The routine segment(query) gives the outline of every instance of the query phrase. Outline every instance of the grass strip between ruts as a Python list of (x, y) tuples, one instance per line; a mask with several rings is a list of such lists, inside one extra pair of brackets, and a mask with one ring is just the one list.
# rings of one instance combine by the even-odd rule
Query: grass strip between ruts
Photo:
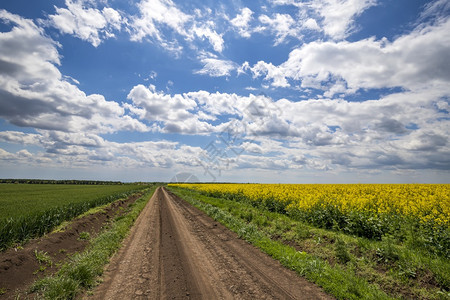
[(84, 252), (75, 255), (65, 264), (61, 268), (57, 273), (52, 276), (46, 277), (34, 283), (30, 291), (38, 294), (38, 297), (42, 297), (46, 299), (73, 299), (80, 292), (84, 289), (91, 287), (95, 285), (96, 278), (102, 274), (104, 266), (108, 263), (111, 256), (120, 248), (122, 240), (126, 237), (130, 229), (141, 212), (155, 191), (156, 185), (146, 190), (143, 196), (130, 205), (130, 211), (126, 214), (115, 219), (109, 228), (105, 231), (99, 234), (90, 244)]
[[(195, 193), (193, 197), (185, 193), (180, 193), (181, 189), (170, 187), (169, 189), (180, 197), (201, 210), (217, 221), (224, 225), (236, 233), (241, 238), (249, 242), (280, 262), (281, 264), (320, 286), (328, 293), (339, 299), (395, 299), (390, 297), (376, 286), (369, 283), (364, 279), (360, 278), (338, 266), (333, 267), (321, 259), (315, 257), (304, 252), (300, 252), (295, 249), (280, 242), (273, 240), (254, 225), (248, 223), (213, 205), (206, 203), (209, 199), (213, 203), (219, 199), (209, 197)], [(234, 205), (240, 205), (235, 202)]]

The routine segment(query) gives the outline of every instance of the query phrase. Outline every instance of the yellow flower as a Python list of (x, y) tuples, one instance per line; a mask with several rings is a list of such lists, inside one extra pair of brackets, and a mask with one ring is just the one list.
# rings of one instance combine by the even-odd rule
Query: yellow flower
[(213, 194), (232, 195), (241, 194), (253, 201), (259, 202), (272, 199), (285, 205), (287, 211), (298, 210), (307, 211), (318, 205), (322, 207), (334, 207), (345, 213), (353, 211), (367, 213), (371, 215), (393, 214), (416, 218), (422, 222), (430, 222), (441, 225), (450, 225), (450, 184), (170, 184), (172, 185), (196, 190)]

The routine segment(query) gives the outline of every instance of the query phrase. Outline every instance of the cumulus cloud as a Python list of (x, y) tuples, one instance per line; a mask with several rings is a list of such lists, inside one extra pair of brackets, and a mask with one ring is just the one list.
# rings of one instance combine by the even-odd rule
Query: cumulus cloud
[(230, 22), (235, 28), (242, 37), (247, 38), (251, 37), (250, 21), (252, 20), (253, 11), (247, 7), (243, 7), (245, 8), (242, 8), (240, 14), (236, 15), (236, 17), (231, 20), (230, 21)]
[(159, 24), (167, 25), (169, 27), (179, 34), (186, 36), (185, 24), (191, 20), (192, 16), (187, 15), (177, 8), (175, 4), (170, 0), (148, 0), (139, 2), (138, 6), (141, 16), (133, 18), (131, 26), (134, 31), (131, 39), (140, 41), (147, 36), (154, 38), (161, 41), (162, 37), (159, 29), (158, 28)]
[[(244, 141), (240, 146), (245, 152), (236, 160), (227, 160), (233, 168), (252, 168), (273, 169), (277, 166), (287, 168), (305, 168), (313, 170), (352, 169), (430, 169), (435, 168), (444, 170), (450, 167), (447, 157), (450, 153), (450, 148), (446, 138), (448, 134), (448, 121), (443, 122), (446, 112), (440, 112), (436, 104), (440, 98), (439, 93), (430, 94), (426, 91), (396, 93), (376, 100), (359, 103), (342, 100), (316, 99), (294, 102), (284, 99), (276, 101), (266, 97), (257, 96), (245, 97), (221, 93), (210, 94), (204, 91), (182, 95), (195, 100), (198, 108), (212, 115), (230, 114), (236, 116), (234, 123), (226, 123), (217, 127), (234, 136), (243, 136)], [(256, 101), (260, 102), (254, 110), (251, 104)], [(416, 156), (421, 155), (420, 163)]]
[(32, 134), (14, 131), (4, 131), (0, 132), (0, 141), (3, 142), (18, 144), (27, 145), (39, 145), (40, 141), (41, 135), (37, 134)]
[[(442, 108), (446, 107), (442, 102), (442, 90), (431, 93), (427, 90), (401, 92), (388, 95), (376, 100), (360, 102), (350, 102), (345, 100), (313, 99), (296, 102), (285, 99), (274, 100), (268, 97), (251, 95), (247, 97), (232, 94), (201, 91), (182, 94), (168, 95), (143, 86), (137, 86), (130, 93), (129, 97), (136, 109), (142, 109), (141, 118), (159, 123), (159, 131), (192, 134), (208, 134), (230, 135), (244, 139), (239, 146), (246, 153), (237, 166), (235, 160), (228, 162), (235, 167), (263, 166), (267, 158), (291, 161), (295, 168), (305, 168), (330, 170), (340, 166), (358, 169), (369, 168), (426, 168), (426, 158), (418, 165), (415, 158), (419, 151), (434, 161), (442, 158), (439, 168), (449, 167), (444, 158), (450, 151), (449, 145), (445, 138), (448, 134), (448, 121), (442, 121), (448, 112)], [(233, 116), (231, 122), (221, 118), (221, 116)]]
[(43, 22), (58, 29), (61, 33), (73, 35), (92, 44), (95, 47), (99, 46), (104, 39), (110, 38), (115, 36), (114, 31), (120, 31), (123, 23), (126, 21), (119, 12), (109, 7), (105, 7), (101, 10), (97, 9), (93, 4), (93, 2), (84, 0), (66, 0), (65, 3), (68, 8), (61, 8), (55, 7), (57, 13), (48, 16), (48, 20)]
[(345, 38), (355, 30), (354, 24), (355, 18), (362, 14), (367, 9), (377, 4), (377, 0), (328, 0), (312, 1), (278, 0), (272, 0), (273, 5), (292, 5), (298, 7), (301, 15), (305, 15), (308, 17), (305, 21), (304, 27), (310, 29), (319, 30), (319, 26), (327, 36), (334, 40), (341, 40)]
[(208, 123), (200, 120), (199, 117), (192, 112), (197, 106), (196, 102), (188, 97), (178, 94), (173, 96), (157, 92), (152, 88), (148, 88), (142, 85), (137, 85), (132, 89), (128, 95), (128, 99), (132, 100), (134, 109), (140, 110), (139, 115), (140, 118), (150, 122), (160, 122), (162, 127), (158, 126), (156, 130), (169, 133), (198, 134), (207, 134), (214, 131), (214, 127)]
[(237, 64), (229, 60), (225, 60), (212, 57), (206, 57), (201, 59), (201, 63), (204, 65), (202, 69), (194, 72), (195, 74), (199, 74), (208, 75), (212, 77), (230, 76), (232, 71), (236, 70), (238, 68)]
[[(273, 80), (273, 86), (287, 86), (287, 78), (301, 82), (302, 87), (322, 88), (324, 83), (328, 83), (332, 80), (339, 81), (341, 86), (345, 85), (349, 92), (354, 92), (360, 89), (373, 89), (399, 87), (409, 90), (414, 90), (431, 86), (446, 86), (450, 78), (450, 18), (445, 22), (417, 29), (390, 42), (386, 39), (377, 40), (373, 38), (366, 39), (355, 42), (312, 42), (295, 49), (291, 52), (287, 61), (278, 66), (274, 66), (269, 63), (260, 62), (251, 68), (254, 75), (258, 77), (264, 75), (266, 80)], [(337, 91), (342, 93), (342, 87)], [(333, 92), (327, 95), (332, 96)]]
[[(142, 85), (137, 85), (129, 92), (128, 97), (133, 103), (125, 106), (131, 113), (148, 122), (153, 122), (152, 128), (157, 131), (166, 132), (173, 132), (185, 134), (199, 134), (208, 135), (222, 131), (231, 124), (229, 120), (217, 120), (221, 116), (230, 115), (236, 122), (235, 118), (241, 119), (246, 122), (245, 126), (249, 126), (250, 123), (255, 123), (250, 126), (258, 127), (257, 122), (262, 122), (262, 119), (258, 121), (258, 118), (264, 118), (269, 114), (273, 116), (273, 111), (276, 107), (270, 105), (271, 101), (264, 101), (265, 97), (251, 94), (247, 97), (234, 94), (222, 93), (212, 93), (205, 91), (190, 92), (181, 94), (176, 94), (172, 95), (156, 91), (154, 86), (146, 87)], [(216, 125), (212, 125), (213, 121)]]
[(272, 18), (266, 15), (261, 15), (258, 20), (271, 31), (276, 36), (275, 45), (282, 43), (286, 38), (286, 37), (291, 36), (301, 40), (302, 36), (300, 32), (300, 28), (296, 21), (288, 14), (282, 14), (276, 13)]
[(263, 61), (260, 61), (252, 67), (250, 67), (251, 72), (253, 73), (253, 77), (256, 78), (261, 76), (265, 76), (264, 79), (267, 80), (272, 80), (272, 85), (276, 87), (289, 87), (290, 85), (286, 78), (286, 74), (283, 73), (283, 69), (273, 65), (272, 63), (267, 63)]
[[(214, 50), (219, 53), (223, 51), (224, 47), (224, 41), (222, 35), (218, 33), (213, 29), (214, 27), (214, 22), (210, 21), (209, 21), (204, 24), (200, 25), (195, 24), (192, 28), (191, 30), (195, 33), (195, 36), (201, 39), (207, 39), (213, 47)], [(194, 38), (191, 36), (187, 38), (191, 40)]]
[[(140, 41), (148, 39), (157, 43), (167, 50), (179, 53), (184, 49), (180, 44), (179, 38), (185, 41), (192, 43), (197, 40), (208, 40), (210, 44), (216, 52), (222, 52), (224, 47), (224, 43), (222, 35), (215, 30), (215, 23), (210, 20), (203, 21), (201, 13), (193, 14), (185, 13), (171, 0), (143, 0), (137, 4), (140, 15), (131, 17), (129, 28), (131, 32), (131, 40), (136, 41)], [(167, 34), (167, 27), (172, 31)], [(169, 39), (168, 36), (175, 36)]]
[(312, 1), (306, 5), (318, 13), (323, 19), (322, 24), (324, 32), (333, 39), (338, 40), (345, 38), (351, 33), (353, 29), (354, 19), (370, 7), (376, 5), (377, 1), (375, 0), (348, 0), (344, 1), (336, 0), (325, 0), (321, 1)]
[[(87, 133), (75, 135), (74, 134), (58, 133), (47, 131), (42, 131), (37, 135), (40, 142), (34, 145), (41, 147), (42, 151), (35, 151), (32, 153), (25, 149), (20, 150), (16, 152), (10, 152), (0, 148), (0, 160), (4, 166), (18, 164), (27, 164), (31, 166), (45, 166), (46, 168), (59, 167), (81, 168), (104, 167), (123, 170), (141, 168), (157, 167), (158, 168), (170, 168), (175, 164), (182, 165), (195, 163), (193, 152), (197, 153), (202, 150), (199, 148), (182, 145), (176, 142), (166, 141), (153, 141), (139, 142), (119, 143), (107, 141), (96, 135)], [(20, 136), (21, 132), (10, 132), (10, 134)], [(0, 136), (0, 141), (3, 141), (4, 136)], [(15, 143), (22, 143), (16, 139)]]
[[(294, 102), (284, 99), (274, 100), (268, 97), (251, 95), (247, 97), (232, 94), (201, 91), (170, 95), (159, 92), (153, 87), (138, 85), (131, 90), (128, 96), (139, 117), (147, 122), (156, 124), (159, 132), (190, 134), (201, 134), (238, 137), (243, 140), (237, 147), (242, 151), (237, 158), (227, 157), (222, 163), (231, 168), (240, 169), (252, 169), (283, 170), (289, 169), (328, 170), (343, 168), (347, 170), (364, 170), (374, 168), (379, 170), (436, 169), (446, 170), (450, 167), (449, 163), (450, 146), (447, 139), (449, 122), (441, 120), (447, 114), (435, 104), (442, 101), (437, 94), (406, 92), (389, 95), (377, 100), (361, 102), (351, 102), (343, 100), (316, 99)], [(36, 163), (48, 159), (52, 161), (82, 168), (93, 165), (129, 168), (155, 167), (162, 168), (201, 168), (198, 158), (203, 151), (200, 147), (193, 147), (170, 141), (117, 143), (108, 141), (94, 133), (73, 133), (40, 129), (37, 133), (1, 132), (0, 141), (24, 145), (32, 145), (44, 148), (44, 152), (32, 153), (32, 157), (25, 152), (18, 153), (3, 151), (0, 156), (3, 161)], [(217, 124), (217, 118), (225, 115), (234, 117), (233, 122), (221, 120), (218, 125), (212, 125), (213, 120)], [(210, 137), (212, 142), (217, 138)]]
[(36, 26), (34, 22), (10, 13), (4, 10), (0, 10), (0, 20), (12, 25), (11, 31), (0, 33), (0, 48), (4, 50), (0, 54), (0, 116), (11, 123), (18, 126), (72, 132), (86, 130), (94, 132), (113, 132), (119, 130), (132, 130), (143, 131), (147, 130), (146, 125), (124, 114), (124, 109), (116, 102), (107, 100), (101, 95), (93, 94), (88, 96), (76, 86), (66, 80), (57, 67), (60, 63), (58, 44), (45, 35), (42, 29)]

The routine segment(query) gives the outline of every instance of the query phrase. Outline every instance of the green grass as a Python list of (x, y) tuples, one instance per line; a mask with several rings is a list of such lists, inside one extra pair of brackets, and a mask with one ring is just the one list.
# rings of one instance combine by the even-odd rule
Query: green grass
[(106, 204), (135, 192), (144, 188), (146, 186), (129, 184), (117, 185), (66, 185), (50, 184), (46, 185), (34, 184), (0, 184), (0, 250), (7, 248), (16, 243), (20, 243), (28, 239), (40, 236), (49, 232), (64, 221), (70, 220), (94, 207)]
[(442, 257), (429, 257), (427, 252), (421, 252), (410, 248), (407, 243), (400, 243), (391, 236), (386, 236), (380, 241), (349, 235), (336, 230), (329, 230), (315, 227), (294, 219), (286, 215), (255, 207), (248, 203), (207, 196), (197, 192), (171, 187), (169, 188), (179, 196), (203, 210), (238, 234), (301, 275), (318, 284), (331, 294), (340, 299), (382, 299), (388, 297), (427, 299), (450, 299), (449, 289), (450, 281), (450, 261)]
[(35, 283), (31, 289), (31, 292), (37, 293), (38, 298), (51, 299), (74, 299), (79, 293), (85, 289), (95, 285), (96, 278), (102, 274), (104, 266), (108, 263), (109, 259), (119, 248), (123, 239), (125, 238), (134, 222), (156, 189), (156, 185), (148, 190), (143, 196), (130, 206), (126, 214), (116, 218), (108, 229), (101, 233), (95, 238), (91, 240), (90, 244), (84, 252), (76, 254), (72, 257), (68, 263), (64, 264), (58, 272), (54, 275), (40, 280)]
[(35, 250), (34, 252), (37, 260), (40, 265), (43, 264), (45, 264), (49, 266), (52, 266), (53, 263), (50, 256), (49, 256), (47, 252), (39, 251)]
[(46, 185), (40, 184), (0, 184), (0, 220), (12, 218), (24, 217), (63, 205), (71, 203), (81, 203), (86, 201), (132, 190), (136, 190), (145, 187), (143, 186), (127, 184), (121, 185), (80, 185), (50, 184)]
[(88, 240), (90, 239), (90, 235), (89, 232), (82, 232), (79, 234), (79, 238), (77, 239), (82, 240)]

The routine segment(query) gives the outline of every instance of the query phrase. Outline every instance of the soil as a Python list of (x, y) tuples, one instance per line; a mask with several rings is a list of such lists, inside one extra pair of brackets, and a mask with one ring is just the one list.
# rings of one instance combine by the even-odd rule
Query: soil
[[(108, 222), (112, 218), (123, 213), (124, 209), (142, 195), (140, 194), (135, 194), (126, 199), (115, 201), (101, 212), (84, 216), (73, 220), (63, 231), (51, 233), (38, 239), (31, 240), (21, 247), (12, 248), (0, 253), (0, 288), (4, 293), (0, 295), (0, 299), (15, 299), (17, 295), (24, 295), (28, 287), (36, 280), (46, 275), (52, 274), (58, 270), (58, 266), (66, 260), (68, 256), (83, 250), (88, 245), (88, 241), (79, 239), (81, 232), (89, 232), (91, 238), (97, 234)], [(47, 253), (52, 261), (51, 265), (44, 263), (39, 264), (36, 258), (35, 251)], [(41, 268), (46, 270), (38, 270)]]
[(103, 282), (89, 295), (82, 296), (88, 299), (263, 299), (333, 299), (317, 286), (300, 277), (296, 273), (285, 268), (278, 262), (241, 239), (235, 234), (200, 211), (164, 188), (158, 188), (140, 215), (121, 249), (113, 258), (105, 271)]

